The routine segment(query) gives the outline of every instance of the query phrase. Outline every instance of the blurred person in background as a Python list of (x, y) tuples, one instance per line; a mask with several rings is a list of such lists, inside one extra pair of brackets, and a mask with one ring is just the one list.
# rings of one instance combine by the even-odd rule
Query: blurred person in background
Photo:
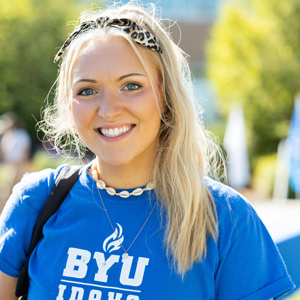
[[(7, 112), (0, 117), (1, 123), (0, 155), (1, 159), (0, 177), (1, 181), (0, 187), (1, 193), (1, 198), (7, 198), (12, 191), (13, 186), (20, 181), (22, 177), (29, 169), (29, 162), (31, 150), (31, 139), (28, 133), (25, 129), (24, 123), (19, 116), (12, 112)], [(1, 204), (1, 210), (2, 208), (2, 203)]]
[[(186, 55), (173, 41), (165, 26), (155, 13), (154, 5), (147, 11), (133, 2), (127, 5), (118, 4), (111, 8), (86, 12), (81, 17), (81, 23), (65, 42), (54, 60), (62, 59), (55, 102), (44, 114), (43, 130), (53, 139), (58, 150), (65, 146), (74, 145), (79, 156), (84, 145), (94, 153), (96, 159), (84, 166), (77, 181), (59, 208), (43, 227), (43, 236), (29, 259), (29, 300), (86, 300), (90, 299), (103, 300), (151, 300), (218, 299), (223, 300), (254, 299), (266, 300), (279, 298), (294, 287), (272, 238), (251, 205), (236, 191), (208, 177), (216, 175), (218, 171), (215, 156), (218, 150), (203, 126), (193, 95), (193, 87)], [(64, 165), (55, 170), (49, 169), (29, 174), (16, 186), (0, 217), (0, 299), (15, 300), (14, 292), (20, 271), (25, 264), (34, 226), (45, 201)]]

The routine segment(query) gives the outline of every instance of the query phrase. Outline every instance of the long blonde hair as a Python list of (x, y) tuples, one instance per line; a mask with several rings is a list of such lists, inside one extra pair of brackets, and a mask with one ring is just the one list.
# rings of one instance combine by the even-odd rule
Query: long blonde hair
[(73, 41), (64, 55), (61, 65), (58, 80), (55, 103), (44, 111), (44, 120), (39, 126), (53, 142), (58, 151), (72, 144), (79, 155), (84, 147), (75, 130), (69, 108), (70, 103), (71, 77), (72, 69), (76, 58), (82, 46), (97, 35), (98, 37), (115, 35), (121, 36), (127, 40), (135, 51), (149, 76), (150, 82), (154, 85), (154, 76), (159, 76), (161, 98), (163, 99), (163, 107), (160, 112), (162, 120), (159, 135), (159, 141), (152, 172), (152, 179), (156, 186), (155, 191), (167, 213), (165, 233), (165, 242), (167, 255), (175, 264), (179, 273), (183, 276), (193, 263), (201, 260), (206, 256), (208, 238), (217, 238), (217, 216), (214, 201), (204, 182), (204, 177), (211, 173), (216, 174), (214, 159), (217, 148), (202, 124), (201, 116), (194, 100), (190, 71), (185, 53), (173, 42), (170, 35), (163, 24), (156, 15), (154, 5), (144, 8), (134, 0), (125, 5), (116, 5), (101, 11), (93, 12), (89, 11), (81, 16), (81, 22), (103, 16), (111, 18), (128, 18), (153, 34), (164, 52), (162, 55), (154, 51), (148, 50), (152, 64), (156, 68), (155, 72), (149, 68), (148, 63), (139, 52), (141, 46), (132, 41), (128, 35), (120, 30), (110, 27), (90, 31), (80, 36)]

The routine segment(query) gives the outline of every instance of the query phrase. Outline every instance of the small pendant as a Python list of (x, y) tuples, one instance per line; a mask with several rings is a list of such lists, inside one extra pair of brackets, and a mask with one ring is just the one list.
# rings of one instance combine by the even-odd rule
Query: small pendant
[(129, 256), (127, 252), (125, 252), (122, 256), (123, 261), (124, 260), (128, 258)]

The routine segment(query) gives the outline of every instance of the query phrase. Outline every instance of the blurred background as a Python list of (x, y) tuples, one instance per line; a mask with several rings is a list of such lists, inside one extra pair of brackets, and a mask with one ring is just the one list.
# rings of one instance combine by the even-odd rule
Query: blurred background
[[(256, 0), (162, 0), (158, 2), (159, 12), (172, 33), (174, 41), (189, 55), (189, 61), (192, 72), (196, 99), (204, 110), (203, 116), (206, 127), (217, 137), (226, 156), (227, 164), (227, 183), (245, 195), (257, 210), (278, 246), (285, 260), (296, 285), (300, 285), (300, 101), (300, 1)], [(93, 2), (100, 7), (113, 1), (57, 0), (0, 0), (0, 212), (13, 186), (27, 172), (37, 171), (47, 167), (55, 167), (66, 160), (55, 154), (47, 143), (42, 143), (43, 135), (36, 131), (36, 124), (40, 120), (43, 107), (52, 102), (55, 89), (50, 90), (56, 79), (58, 66), (52, 63), (54, 56), (68, 35), (72, 31), (81, 11), (90, 8)], [(300, 294), (296, 291), (286, 299), (300, 299)], [(145, 4), (152, 2), (144, 0)]]

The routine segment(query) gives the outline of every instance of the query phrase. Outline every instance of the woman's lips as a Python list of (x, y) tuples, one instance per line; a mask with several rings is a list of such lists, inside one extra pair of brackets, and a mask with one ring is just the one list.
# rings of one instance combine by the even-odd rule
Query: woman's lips
[(112, 128), (106, 128), (100, 127), (100, 129), (99, 130), (102, 135), (106, 137), (116, 137), (121, 135), (131, 130), (134, 126), (134, 125), (130, 124), (132, 125), (125, 125)]
[(137, 125), (133, 124), (126, 124), (128, 125), (114, 126), (104, 126), (97, 129), (95, 130), (99, 133), (100, 137), (106, 141), (111, 141), (111, 142), (120, 140), (128, 136), (132, 131), (132, 129)]

